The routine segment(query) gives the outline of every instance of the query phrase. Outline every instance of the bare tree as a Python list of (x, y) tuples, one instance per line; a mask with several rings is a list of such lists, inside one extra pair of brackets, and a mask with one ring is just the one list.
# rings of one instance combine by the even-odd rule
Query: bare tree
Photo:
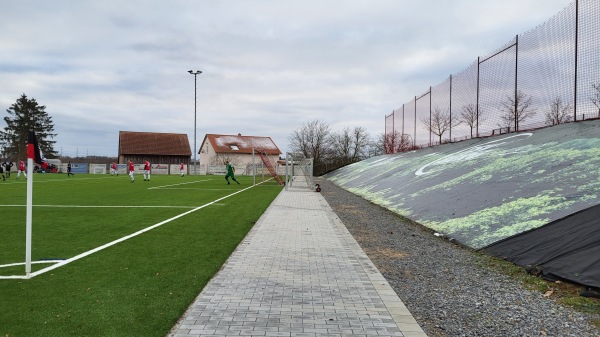
[(385, 154), (389, 154), (401, 152), (406, 152), (411, 150), (415, 148), (411, 136), (407, 134), (402, 134), (397, 131), (392, 132), (394, 133), (389, 133), (384, 135), (383, 140), (383, 148)]
[(330, 160), (335, 161), (344, 165), (347, 164), (357, 162), (368, 157), (369, 155), (369, 147), (371, 143), (371, 140), (369, 135), (364, 127), (355, 127), (352, 129), (346, 127), (339, 132), (332, 133), (330, 138), (331, 152), (331, 156)]
[(532, 108), (532, 97), (527, 95), (519, 89), (515, 96), (507, 96), (507, 99), (501, 103), (501, 110), (505, 113), (500, 116), (502, 123), (498, 123), (498, 126), (507, 128), (514, 127), (515, 131), (519, 131), (519, 126), (525, 119), (533, 117), (536, 113), (536, 109)]
[(421, 119), (421, 121), (425, 126), (428, 131), (438, 136), (439, 144), (443, 143), (442, 142), (442, 135), (447, 131), (461, 123), (461, 120), (451, 120), (449, 112), (443, 112), (439, 107), (435, 107), (430, 116), (426, 116)]
[(596, 83), (593, 83), (592, 86), (594, 90), (594, 92), (590, 99), (594, 105), (598, 108), (598, 117), (600, 117), (600, 82)]
[(371, 141), (371, 137), (365, 128), (360, 126), (358, 127), (354, 127), (353, 132), (353, 141), (354, 147), (352, 161), (354, 162), (359, 161), (367, 157), (368, 157), (368, 148)]
[(560, 97), (558, 97), (550, 104), (550, 110), (546, 114), (546, 123), (552, 125), (556, 125), (569, 122), (572, 120), (572, 109), (569, 103), (565, 105)]
[(470, 128), (470, 137), (473, 138), (473, 130), (478, 128), (478, 126), (486, 119), (482, 116), (482, 112), (478, 110), (476, 105), (472, 103), (463, 106), (459, 116), (460, 121), (466, 123)]
[(314, 121), (307, 122), (300, 128), (294, 131), (288, 138), (292, 151), (301, 153), (308, 158), (313, 158), (315, 165), (323, 162), (327, 155), (329, 148), (327, 143), (330, 132), (330, 126), (321, 120), (312, 120)]
[(332, 133), (330, 137), (330, 141), (332, 153), (332, 156), (346, 163), (351, 161), (353, 147), (351, 130), (347, 127), (346, 127), (340, 131)]
[(369, 157), (372, 157), (382, 155), (387, 153), (385, 144), (386, 134), (384, 133), (379, 133), (374, 140), (372, 140), (369, 146)]

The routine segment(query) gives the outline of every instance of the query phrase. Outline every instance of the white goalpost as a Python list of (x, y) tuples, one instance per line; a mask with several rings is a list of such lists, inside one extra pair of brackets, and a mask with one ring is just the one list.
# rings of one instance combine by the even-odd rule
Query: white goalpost
[(286, 155), (285, 178), (285, 186), (286, 190), (292, 189), (303, 190), (308, 190), (312, 191), (314, 189), (313, 172), (313, 158), (306, 158), (303, 154), (287, 152)]
[(105, 174), (107, 173), (106, 166), (105, 164), (91, 164), (90, 167), (90, 173), (93, 174)]

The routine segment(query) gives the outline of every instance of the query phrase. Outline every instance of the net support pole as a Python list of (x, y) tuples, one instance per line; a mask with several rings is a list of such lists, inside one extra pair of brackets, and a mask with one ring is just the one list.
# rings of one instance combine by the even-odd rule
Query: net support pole
[(31, 267), (32, 237), (32, 220), (33, 180), (33, 159), (28, 157), (27, 162), (27, 185), (26, 208), (26, 241), (25, 264), (25, 273), (27, 278), (29, 278), (31, 273)]
[(288, 177), (289, 171), (288, 173), (289, 160), (289, 156), (290, 156), (289, 152), (286, 152), (286, 157), (285, 174), (285, 190), (288, 190), (289, 180), (289, 175)]
[(575, 32), (574, 65), (575, 70), (574, 71), (574, 93), (573, 114), (573, 118), (576, 123), (577, 121), (577, 103), (578, 81), (578, 39), (579, 17), (579, 1), (577, 0), (575, 2)]
[(252, 149), (252, 161), (253, 181), (253, 185), (256, 185), (256, 168), (255, 155), (255, 151), (253, 146)]

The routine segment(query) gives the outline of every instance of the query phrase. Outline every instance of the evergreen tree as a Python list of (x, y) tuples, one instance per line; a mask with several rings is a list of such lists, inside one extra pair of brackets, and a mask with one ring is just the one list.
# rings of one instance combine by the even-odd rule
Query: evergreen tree
[(53, 123), (51, 118), (45, 110), (46, 106), (39, 105), (35, 99), (29, 99), (24, 93), (7, 111), (8, 116), (3, 117), (6, 125), (3, 131), (0, 131), (0, 141), (4, 146), (3, 152), (5, 157), (14, 161), (27, 159), (27, 149), (28, 131), (33, 130), (36, 134), (40, 149), (45, 157), (50, 158), (54, 158), (57, 154), (54, 149), (54, 143), (57, 141), (49, 140), (56, 136)]

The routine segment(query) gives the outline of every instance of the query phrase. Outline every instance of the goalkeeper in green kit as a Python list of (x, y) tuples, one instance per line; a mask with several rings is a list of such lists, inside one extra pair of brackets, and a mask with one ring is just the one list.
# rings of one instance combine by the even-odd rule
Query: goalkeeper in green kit
[(225, 175), (225, 179), (227, 182), (227, 184), (230, 184), (229, 179), (227, 178), (231, 177), (233, 181), (234, 181), (238, 184), (240, 184), (235, 178), (234, 174), (235, 170), (235, 169), (232, 164), (231, 165), (229, 161), (226, 161), (226, 166), (227, 174)]

